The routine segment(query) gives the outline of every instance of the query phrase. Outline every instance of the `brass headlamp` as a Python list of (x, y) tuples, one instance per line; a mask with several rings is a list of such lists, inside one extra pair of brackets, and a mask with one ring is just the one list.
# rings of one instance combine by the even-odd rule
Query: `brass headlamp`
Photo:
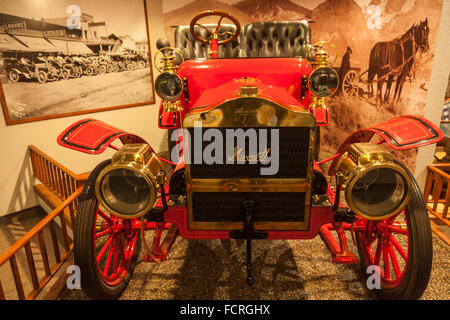
[(404, 169), (394, 161), (393, 155), (378, 145), (373, 143), (354, 143), (349, 148), (338, 160), (336, 173), (338, 182), (345, 191), (345, 199), (350, 209), (356, 214), (368, 220), (380, 220), (389, 218), (402, 210), (409, 201), (411, 184), (410, 178)]
[[(180, 50), (170, 47), (165, 47), (158, 50), (154, 57), (154, 65), (161, 74), (155, 79), (155, 90), (159, 97), (164, 100), (164, 110), (168, 112), (181, 112), (183, 109), (179, 99), (184, 89), (183, 81), (177, 73), (177, 53), (181, 58), (181, 62), (185, 61)], [(162, 53), (162, 57), (157, 64), (157, 56)]]
[(149, 211), (154, 205), (156, 201), (158, 190), (166, 183), (167, 176), (165, 168), (161, 161), (150, 146), (144, 143), (139, 143), (135, 144), (126, 144), (112, 156), (112, 163), (103, 169), (97, 178), (95, 188), (96, 196), (100, 204), (112, 214), (124, 219), (132, 219), (140, 217)]
[[(327, 103), (326, 98), (332, 95), (337, 91), (339, 83), (339, 77), (336, 71), (332, 68), (330, 66), (335, 64), (337, 59), (337, 51), (335, 46), (328, 42), (324, 41), (320, 41), (312, 45), (308, 50), (306, 56), (308, 57), (312, 49), (314, 49), (313, 54), (313, 60), (311, 63), (313, 70), (310, 75), (308, 81), (308, 87), (313, 96), (310, 108), (327, 108)], [(322, 48), (326, 45), (334, 49), (334, 58), (332, 63), (329, 62), (329, 55), (327, 51)]]

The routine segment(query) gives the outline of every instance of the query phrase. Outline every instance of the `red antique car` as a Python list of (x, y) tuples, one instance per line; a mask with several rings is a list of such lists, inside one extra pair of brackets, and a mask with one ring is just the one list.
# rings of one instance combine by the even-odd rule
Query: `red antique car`
[[(82, 287), (90, 297), (100, 299), (119, 298), (130, 280), (142, 245), (145, 250), (144, 261), (161, 263), (166, 260), (177, 236), (187, 239), (245, 239), (247, 244), (247, 282), (249, 286), (259, 278), (252, 275), (252, 239), (310, 239), (320, 235), (328, 247), (335, 263), (350, 264), (358, 263), (358, 259), (348, 249), (346, 232), (351, 234), (358, 247), (359, 261), (366, 276), (379, 276), (380, 286), (374, 288), (382, 298), (401, 299), (418, 299), (428, 284), (432, 261), (431, 229), (423, 197), (413, 176), (403, 164), (395, 160), (389, 149), (404, 150), (438, 142), (443, 136), (439, 129), (425, 119), (412, 115), (398, 117), (351, 134), (331, 158), (317, 163), (319, 128), (328, 124), (329, 114), (327, 99), (339, 86), (338, 74), (330, 66), (330, 58), (325, 48), (335, 48), (326, 42), (310, 44), (310, 27), (307, 21), (251, 23), (241, 27), (234, 17), (219, 11), (206, 11), (195, 16), (189, 26), (179, 26), (175, 32), (175, 48), (159, 39), (155, 63), (161, 72), (154, 83), (161, 100), (159, 127), (171, 130), (171, 161), (162, 158), (141, 138), (94, 119), (85, 119), (70, 126), (58, 138), (58, 144), (83, 152), (97, 154), (109, 147), (117, 150), (112, 159), (103, 162), (93, 169), (81, 195), (74, 231), (75, 261), (81, 269)], [(221, 17), (216, 25), (202, 25), (199, 20), (212, 14)], [(153, 243), (148, 245), (143, 235), (146, 230), (154, 230)], [(331, 161), (328, 173), (324, 173), (318, 164)], [(117, 138), (123, 143), (120, 149), (111, 144)], [(174, 168), (170, 175), (164, 162)], [(327, 175), (333, 178), (333, 186), (329, 185)], [(221, 24), (225, 17), (233, 24)]]

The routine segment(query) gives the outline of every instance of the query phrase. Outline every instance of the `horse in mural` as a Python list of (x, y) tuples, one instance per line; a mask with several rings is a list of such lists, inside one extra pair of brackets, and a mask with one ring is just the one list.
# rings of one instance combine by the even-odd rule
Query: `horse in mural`
[[(374, 80), (377, 84), (376, 102), (380, 101), (383, 103), (389, 102), (390, 91), (393, 82), (396, 82), (394, 98), (397, 102), (400, 98), (406, 77), (412, 74), (415, 61), (415, 57), (418, 51), (426, 52), (429, 48), (428, 35), (429, 35), (428, 18), (416, 25), (416, 23), (407, 30), (402, 36), (391, 41), (383, 42), (377, 42), (372, 49), (370, 53), (368, 76), (368, 82), (370, 85), (369, 91), (373, 96), (373, 91), (372, 84)], [(384, 83), (386, 83), (386, 90), (382, 96)]]

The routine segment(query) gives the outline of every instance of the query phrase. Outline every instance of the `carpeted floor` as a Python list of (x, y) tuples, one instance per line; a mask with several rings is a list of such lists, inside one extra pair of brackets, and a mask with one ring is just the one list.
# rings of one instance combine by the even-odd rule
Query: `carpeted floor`
[[(367, 289), (359, 263), (355, 265), (340, 265), (332, 263), (330, 254), (319, 236), (311, 240), (298, 240), (254, 241), (253, 253), (255, 284), (251, 287), (246, 286), (245, 249), (245, 241), (236, 240), (184, 240), (180, 238), (175, 243), (168, 260), (160, 265), (139, 262), (131, 281), (120, 299), (224, 299), (287, 299), (292, 300), (303, 299), (307, 300), (326, 299), (377, 299), (376, 295)], [(438, 237), (433, 234), (433, 267), (430, 282), (422, 298), (450, 300), (450, 247)], [(66, 290), (61, 295), (60, 299), (88, 299), (81, 290)], [(349, 240), (350, 250), (357, 254), (357, 250)], [(146, 236), (150, 239), (151, 233)]]

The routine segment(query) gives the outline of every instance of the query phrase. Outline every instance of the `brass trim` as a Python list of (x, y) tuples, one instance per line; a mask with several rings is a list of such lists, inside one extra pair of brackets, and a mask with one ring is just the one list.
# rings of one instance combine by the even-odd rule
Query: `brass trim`
[[(194, 109), (187, 114), (182, 122), (182, 128), (194, 128), (194, 121), (202, 121), (202, 127), (224, 128), (231, 127), (237, 127), (241, 128), (252, 127), (268, 128), (287, 127), (306, 127), (310, 129), (310, 143), (308, 151), (308, 166), (306, 179), (297, 179), (304, 181), (304, 189), (298, 185), (293, 187), (305, 192), (304, 221), (300, 222), (281, 222), (275, 221), (255, 222), (254, 226), (256, 230), (295, 231), (301, 231), (308, 230), (309, 226), (311, 201), (311, 184), (313, 169), (313, 150), (315, 143), (315, 134), (316, 126), (315, 117), (308, 111), (297, 111), (281, 105), (263, 97), (235, 97), (216, 106), (211, 109), (202, 112)], [(215, 231), (226, 230), (241, 230), (243, 227), (243, 222), (194, 222), (193, 215), (193, 206), (192, 201), (194, 181), (191, 178), (190, 164), (185, 163), (185, 168), (187, 203), (188, 213), (188, 226), (190, 230), (210, 230)], [(269, 121), (276, 115), (276, 124)], [(248, 106), (244, 107), (240, 106), (244, 102), (248, 102)], [(184, 139), (184, 144), (189, 143), (188, 139)], [(284, 192), (278, 189), (273, 192)], [(300, 181), (290, 181), (296, 183), (300, 184)], [(277, 180), (279, 179), (265, 179), (264, 180)], [(280, 179), (285, 181), (292, 179)], [(236, 110), (236, 107), (240, 107), (240, 109)], [(282, 189), (286, 187), (279, 186)]]
[[(349, 148), (339, 159), (336, 167), (338, 168), (336, 174), (342, 174), (343, 178), (339, 178), (344, 181), (342, 186), (345, 191), (345, 198), (348, 205), (353, 212), (365, 219), (376, 221), (386, 219), (393, 216), (402, 210), (409, 201), (411, 193), (411, 180), (405, 170), (393, 161), (394, 159), (393, 155), (378, 145), (373, 143), (354, 143)], [(354, 204), (351, 197), (353, 188), (358, 179), (369, 171), (376, 168), (388, 168), (393, 170), (400, 174), (405, 179), (407, 191), (405, 198), (396, 210), (388, 214), (379, 217), (369, 216), (357, 209)]]
[[(310, 140), (308, 160), (308, 167), (306, 179), (261, 179), (264, 180), (281, 180), (295, 182), (294, 184), (302, 180), (305, 186), (305, 191), (304, 221), (300, 222), (281, 222), (275, 221), (255, 222), (254, 226), (256, 230), (292, 231), (304, 231), (309, 229), (311, 201), (311, 184), (313, 169), (313, 150), (315, 143), (315, 134), (316, 126), (315, 128), (310, 130)], [(194, 222), (192, 198), (193, 194), (193, 182), (200, 180), (215, 180), (213, 179), (191, 179), (190, 164), (185, 164), (186, 190), (187, 198), (188, 220), (188, 226), (190, 230), (200, 230), (223, 231), (240, 230), (244, 227), (243, 222), (236, 222), (232, 221), (226, 222)], [(280, 192), (278, 189), (274, 192)], [(216, 179), (219, 180), (227, 180), (225, 179)], [(184, 142), (187, 143), (186, 139)]]
[(237, 179), (192, 179), (191, 182), (193, 192), (305, 192), (307, 186), (306, 179), (266, 179), (262, 178), (252, 179)]
[[(308, 78), (308, 83), (307, 81), (308, 86), (308, 90), (310, 91), (312, 96), (318, 100), (317, 102), (315, 101), (312, 103), (326, 108), (326, 104), (327, 104), (326, 98), (333, 96), (338, 90), (341, 83), (340, 77), (336, 70), (333, 68), (326, 65), (320, 65), (312, 71)], [(321, 97), (315, 94), (311, 88), (310, 84), (310, 80), (313, 73), (322, 68), (328, 68), (335, 72), (337, 79), (337, 85), (336, 87), (329, 95)], [(319, 101), (322, 100), (324, 101)]]
[[(98, 175), (95, 184), (95, 191), (96, 197), (100, 205), (108, 210), (112, 214), (123, 219), (132, 219), (140, 217), (147, 213), (154, 205), (156, 201), (157, 191), (161, 181), (167, 183), (167, 176), (165, 168), (161, 161), (150, 146), (146, 144), (140, 143), (138, 144), (127, 144), (125, 145), (113, 155), (111, 164), (105, 167)], [(150, 190), (150, 200), (147, 206), (138, 213), (127, 215), (116, 211), (107, 204), (103, 199), (101, 189), (101, 183), (106, 174), (117, 169), (123, 169), (132, 171), (136, 173), (146, 181)]]
[(235, 97), (218, 105), (211, 109), (204, 111), (191, 110), (183, 119), (183, 128), (193, 128), (195, 122), (201, 122), (203, 127), (259, 127), (263, 128), (286, 127), (303, 127), (314, 128), (316, 123), (315, 118), (308, 110), (294, 111), (263, 97)]
[[(345, 198), (347, 203), (352, 210), (354, 212), (365, 219), (370, 220), (377, 221), (386, 219), (391, 217), (395, 215), (401, 211), (406, 205), (409, 202), (411, 194), (411, 182), (406, 172), (398, 165), (392, 162), (382, 161), (374, 161), (363, 165), (357, 166), (348, 178), (347, 182), (350, 181), (346, 187), (345, 192)], [(379, 217), (369, 216), (357, 209), (354, 204), (351, 196), (353, 188), (355, 184), (362, 175), (371, 170), (376, 168), (389, 168), (397, 172), (405, 179), (406, 183), (407, 193), (405, 198), (396, 210), (388, 214)]]

